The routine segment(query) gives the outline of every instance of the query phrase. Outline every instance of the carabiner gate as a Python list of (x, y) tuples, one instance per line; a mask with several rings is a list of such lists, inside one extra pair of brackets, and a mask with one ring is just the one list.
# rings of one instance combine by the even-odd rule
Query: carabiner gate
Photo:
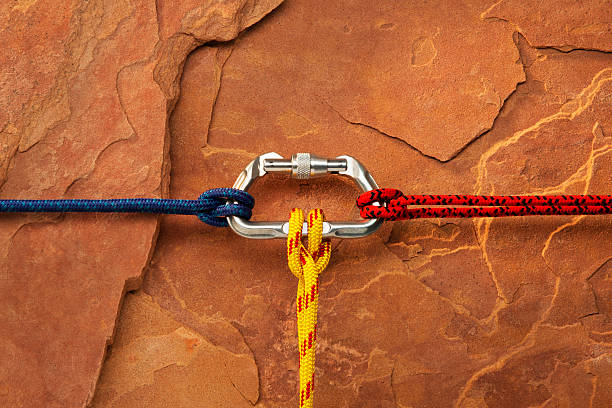
[[(256, 157), (241, 173), (232, 187), (246, 191), (256, 179), (265, 175), (270, 172), (279, 172), (290, 173), (293, 178), (304, 179), (323, 176), (329, 174), (336, 174), (351, 177), (360, 189), (364, 192), (377, 189), (377, 184), (364, 166), (357, 160), (350, 156), (341, 156), (331, 159), (324, 159), (308, 153), (300, 153), (293, 155), (289, 161), (273, 151)], [(258, 239), (286, 238), (288, 234), (289, 222), (267, 222), (249, 221), (236, 216), (230, 216), (228, 220), (229, 225), (237, 234), (247, 238)], [(338, 221), (324, 222), (323, 227), (323, 237), (354, 238), (364, 237), (376, 231), (381, 225), (383, 221), (378, 219), (372, 219), (363, 221)], [(307, 223), (303, 225), (303, 235), (307, 235)]]

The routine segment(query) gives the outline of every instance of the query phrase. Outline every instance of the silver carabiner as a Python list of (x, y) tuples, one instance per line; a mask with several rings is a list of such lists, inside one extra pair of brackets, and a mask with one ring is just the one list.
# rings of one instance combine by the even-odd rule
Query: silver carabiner
[[(333, 159), (325, 159), (306, 153), (298, 153), (288, 160), (276, 153), (272, 152), (256, 157), (241, 173), (232, 187), (246, 191), (256, 179), (265, 175), (270, 172), (278, 172), (291, 173), (292, 178), (305, 179), (323, 176), (329, 174), (336, 174), (351, 177), (360, 189), (364, 192), (378, 188), (377, 184), (364, 166), (357, 160), (350, 156), (339, 156)], [(228, 222), (233, 231), (246, 238), (259, 239), (286, 238), (288, 234), (289, 222), (265, 222), (249, 221), (236, 216), (229, 216)], [(376, 231), (381, 225), (383, 221), (379, 219), (372, 219), (363, 221), (323, 222), (323, 237), (354, 238), (364, 237)], [(307, 223), (303, 225), (303, 235), (307, 235)]]

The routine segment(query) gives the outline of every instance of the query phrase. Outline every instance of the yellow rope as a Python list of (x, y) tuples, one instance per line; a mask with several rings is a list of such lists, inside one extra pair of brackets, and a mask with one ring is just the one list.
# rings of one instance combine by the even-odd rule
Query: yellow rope
[(293, 209), (290, 216), (287, 249), (288, 264), (291, 271), (298, 279), (297, 304), (298, 336), (300, 386), (299, 407), (313, 408), (315, 353), (319, 281), (318, 276), (325, 268), (329, 262), (331, 251), (331, 244), (328, 239), (322, 240), (322, 232), (324, 217), (323, 211), (319, 209), (311, 210), (308, 217), (308, 250), (304, 246), (301, 240), (304, 215), (301, 209)]

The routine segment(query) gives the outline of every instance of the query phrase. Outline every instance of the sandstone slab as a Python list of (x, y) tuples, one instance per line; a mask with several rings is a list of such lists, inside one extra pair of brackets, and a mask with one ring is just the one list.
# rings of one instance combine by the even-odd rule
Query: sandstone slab
[[(301, 21), (301, 25), (266, 22), (246, 40), (249, 45), (237, 49), (225, 74), (225, 85), (216, 102), (220, 113), (215, 117), (209, 138), (226, 147), (240, 139), (253, 141), (246, 150), (253, 150), (258, 135), (270, 131), (263, 114), (271, 109), (281, 110), (273, 126), (295, 142), (321, 131), (314, 126), (308, 112), (297, 110), (298, 100), (305, 98), (332, 110), (349, 122), (376, 129), (392, 138), (401, 140), (428, 156), (444, 161), (451, 159), (470, 142), (490, 128), (504, 101), (524, 76), (512, 38), (512, 27), (502, 22), (483, 21), (480, 15), (487, 3), (419, 2), (402, 3), (384, 2), (374, 9), (368, 1), (335, 4), (325, 1), (296, 2), (279, 10), (287, 22)], [(229, 109), (235, 98), (257, 99), (261, 105), (250, 110)], [(280, 81), (274, 89), (269, 89), (270, 75)], [(309, 83), (309, 88), (296, 86), (302, 81)], [(246, 75), (252, 71), (259, 75)]]
[[(315, 400), (318, 406), (446, 407), (607, 406), (612, 403), (606, 384), (611, 376), (609, 278), (612, 249), (610, 216), (473, 220), (417, 220), (386, 225), (371, 238), (333, 243), (332, 261), (321, 279)], [(357, 64), (344, 71), (332, 62), (326, 44), (335, 44), (339, 59), (364, 52), (369, 38), (351, 47), (340, 40), (348, 10), (340, 5), (320, 4), (315, 9), (296, 1), (287, 3), (232, 44), (200, 48), (186, 61), (181, 96), (171, 120), (171, 197), (193, 196), (205, 187), (230, 185), (249, 159), (268, 150), (286, 155), (307, 150), (326, 156), (352, 154), (366, 164), (381, 185), (398, 187), (407, 192), (504, 194), (609, 193), (612, 172), (609, 130), (612, 58), (604, 53), (533, 48), (508, 22), (483, 20), (497, 26), (500, 44), (511, 41), (525, 78), (501, 106), (491, 130), (466, 146), (450, 161), (435, 160), (372, 125), (364, 126), (348, 116), (332, 94), (346, 85), (347, 95), (357, 87), (337, 73), (362, 70), (356, 77), (383, 72), (395, 79), (407, 73), (401, 64)], [(191, 218), (163, 217), (155, 255), (138, 294), (170, 311), (171, 318), (215, 346), (241, 356), (249, 349), (258, 370), (237, 374), (231, 363), (207, 379), (203, 370), (195, 380), (196, 364), (180, 368), (186, 373), (170, 382), (153, 382), (170, 393), (182, 389), (182, 381), (193, 381), (196, 388), (223, 382), (224, 376), (239, 376), (242, 384), (260, 383), (255, 407), (291, 407), (297, 404), (297, 365), (294, 309), (295, 280), (285, 265), (285, 247), (281, 241), (252, 241), (201, 224)], [(257, 199), (256, 220), (285, 219), (291, 207), (323, 207), (331, 219), (357, 218), (354, 187), (349, 181), (333, 178), (306, 183), (268, 176), (255, 184), (252, 190)], [(113, 386), (138, 374), (127, 361), (116, 359), (105, 366), (99, 389), (110, 390), (113, 399), (98, 399), (96, 406), (109, 408), (138, 403), (142, 393)], [(432, 147), (433, 156), (441, 160), (449, 149), (436, 133), (421, 134), (419, 142)], [(374, 27), (379, 11), (366, 10), (352, 21), (355, 27)], [(152, 333), (142, 334), (142, 323), (121, 325), (127, 336), (152, 342)], [(492, 3), (474, 5), (476, 27)], [(405, 42), (387, 43), (388, 55), (401, 55)], [(515, 61), (499, 62), (499, 70), (514, 73)], [(395, 102), (396, 115), (409, 111), (412, 105)], [(416, 47), (424, 52), (432, 48), (423, 40)], [(225, 386), (222, 391), (231, 399), (236, 390)], [(150, 323), (159, 331), (166, 324), (161, 320)], [(117, 352), (127, 358), (123, 344)], [(236, 386), (246, 396), (248, 387)], [(120, 317), (128, 322), (129, 309)]]
[(510, 22), (516, 29), (524, 35), (533, 46), (540, 47), (550, 47), (566, 51), (577, 49), (584, 49), (606, 51), (612, 51), (612, 10), (608, 2), (599, 0), (592, 0), (580, 2), (575, 2), (568, 0), (553, 2), (502, 0), (495, 4), (482, 15), (486, 19), (499, 19)]
[[(533, 15), (549, 18), (541, 3), (506, 8), (507, 2), (469, 2), (451, 10), (450, 4), (382, 4), (377, 8), (339, 3), (289, 1), (235, 41), (201, 47), (183, 64), (186, 55), (204, 41), (228, 41), (276, 6), (276, 2), (88, 3), (45, 9), (41, 3), (15, 2), (0, 6), (12, 29), (2, 33), (17, 51), (3, 54), (2, 89), (5, 105), (2, 110), (2, 197), (156, 196), (195, 197), (205, 188), (231, 185), (246, 163), (262, 152), (310, 151), (325, 156), (351, 154), (363, 161), (381, 185), (422, 193), (610, 193), (612, 58), (606, 53), (583, 50), (561, 52), (553, 48), (605, 48), (592, 36), (540, 28)], [(315, 399), (318, 406), (446, 407), (611, 406), (612, 334), (610, 216), (475, 220), (418, 220), (387, 225), (366, 240), (333, 242), (332, 262), (322, 277)], [(98, 407), (177, 406), (228, 406), (291, 407), (297, 404), (295, 280), (286, 267), (284, 242), (245, 240), (228, 231), (206, 226), (193, 217), (162, 217), (155, 246), (157, 220), (146, 217), (80, 216), (13, 216), (1, 218), (2, 345), (7, 363), (0, 365), (0, 400), (7, 406), (83, 406), (91, 395), (124, 290), (142, 288), (126, 296), (114, 345), (110, 347), (91, 405)], [(285, 219), (291, 207), (323, 207), (331, 219), (357, 218), (352, 182), (334, 178), (307, 183), (269, 176), (254, 186), (257, 219)], [(599, 28), (599, 2), (559, 14)], [(34, 21), (52, 28), (20, 35)], [(33, 59), (16, 58), (30, 51)]]
[[(179, 8), (166, 1), (106, 1), (42, 2), (18, 0), (0, 4), (0, 38), (4, 45), (0, 55), (0, 198), (79, 198), (158, 197), (167, 192), (167, 114), (175, 104), (182, 65), (188, 53), (203, 42), (229, 40), (269, 12), (279, 1), (182, 2)], [(125, 290), (137, 288), (153, 249), (158, 227), (156, 217), (99, 215), (13, 215), (0, 218), (0, 296), (3, 305), (0, 314), (0, 343), (4, 361), (0, 366), (0, 405), (15, 407), (81, 407), (91, 400), (107, 345), (111, 340), (118, 310)]]

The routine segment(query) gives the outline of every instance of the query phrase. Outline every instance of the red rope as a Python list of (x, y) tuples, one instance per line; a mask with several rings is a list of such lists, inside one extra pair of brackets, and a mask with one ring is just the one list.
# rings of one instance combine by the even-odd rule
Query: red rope
[[(486, 196), (464, 195), (404, 195), (401, 191), (394, 189), (377, 189), (362, 194), (357, 200), (357, 205), (363, 218), (379, 218), (389, 220), (401, 220), (417, 218), (454, 218), (493, 217), (539, 215), (585, 215), (612, 214), (612, 195), (567, 195), (545, 196)], [(420, 206), (438, 206), (436, 207), (418, 207)]]

